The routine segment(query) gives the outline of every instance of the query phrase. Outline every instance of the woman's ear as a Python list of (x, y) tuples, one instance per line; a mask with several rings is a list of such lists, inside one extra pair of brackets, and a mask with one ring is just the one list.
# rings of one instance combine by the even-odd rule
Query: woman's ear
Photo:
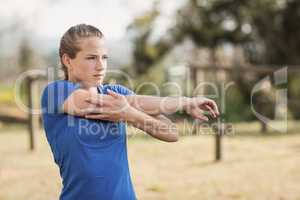
[(71, 59), (67, 54), (63, 54), (62, 59), (63, 64), (69, 69), (71, 68)]

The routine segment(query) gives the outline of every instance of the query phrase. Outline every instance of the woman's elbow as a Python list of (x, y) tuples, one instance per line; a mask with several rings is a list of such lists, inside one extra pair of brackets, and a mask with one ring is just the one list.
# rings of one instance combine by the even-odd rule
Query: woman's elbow
[(177, 142), (179, 140), (179, 136), (177, 126), (173, 123), (171, 123), (169, 129), (168, 128), (168, 133), (169, 137), (167, 138), (169, 138), (168, 142)]
[(169, 140), (169, 141), (166, 142), (176, 142), (180, 139), (179, 138), (178, 134), (174, 134), (174, 132), (172, 136)]
[(175, 131), (173, 131), (165, 133), (163, 134), (166, 134), (165, 140), (164, 141), (172, 143), (170, 142), (177, 142), (179, 140), (179, 136), (177, 130)]

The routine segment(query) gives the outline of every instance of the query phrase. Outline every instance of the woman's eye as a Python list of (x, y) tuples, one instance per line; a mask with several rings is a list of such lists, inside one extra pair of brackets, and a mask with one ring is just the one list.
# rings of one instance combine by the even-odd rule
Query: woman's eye
[(95, 57), (89, 57), (86, 59), (91, 60), (95, 59)]
[(105, 55), (101, 57), (104, 59), (108, 59), (108, 57), (109, 56)]

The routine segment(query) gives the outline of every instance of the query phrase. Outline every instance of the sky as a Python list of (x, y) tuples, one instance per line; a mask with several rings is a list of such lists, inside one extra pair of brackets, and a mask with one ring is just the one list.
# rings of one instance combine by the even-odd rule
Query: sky
[[(69, 0), (0, 0), (1, 4), (0, 11), (0, 22), (6, 22), (4, 24), (11, 22), (16, 19), (21, 19), (24, 25), (26, 30), (38, 37), (47, 38), (58, 38), (72, 25), (80, 23), (85, 23), (92, 24), (100, 28), (109, 39), (117, 39), (123, 37), (126, 32), (126, 28), (136, 16), (151, 8), (154, 0), (85, 0), (85, 1)], [(161, 9), (163, 14), (160, 18), (158, 28), (159, 26), (162, 32), (170, 23), (170, 15), (173, 13), (183, 0), (178, 1), (162, 0), (160, 1)]]

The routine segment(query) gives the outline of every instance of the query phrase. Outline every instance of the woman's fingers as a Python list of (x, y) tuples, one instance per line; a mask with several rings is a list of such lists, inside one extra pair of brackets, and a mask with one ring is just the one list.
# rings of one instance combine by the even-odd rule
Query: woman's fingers
[(216, 103), (212, 100), (208, 99), (204, 101), (205, 102), (200, 103), (200, 107), (201, 109), (209, 111), (211, 113), (212, 117), (217, 117), (219, 114), (218, 108)]
[(214, 118), (218, 117), (217, 116), (216, 112), (208, 105), (205, 105), (205, 108), (209, 111), (210, 115)]
[(88, 114), (94, 114), (101, 113), (102, 109), (101, 111), (101, 108), (85, 108), (87, 109), (82, 109), (83, 113)]
[(215, 101), (211, 100), (208, 101), (209, 104), (208, 104), (210, 107), (218, 117), (219, 114), (220, 116), (219, 112), (218, 107)]
[(113, 122), (122, 121), (122, 119), (118, 119), (108, 114), (87, 114), (89, 115), (85, 115), (86, 120), (87, 119), (100, 120), (110, 121)]
[(209, 120), (205, 115), (201, 114), (197, 116), (197, 120), (198, 119), (205, 121), (208, 121)]
[(83, 109), (83, 113), (88, 114), (110, 114), (110, 115), (114, 113), (115, 111), (113, 110), (109, 107), (97, 107), (95, 108), (89, 108)]
[(86, 117), (84, 118), (93, 119), (100, 119), (105, 120), (109, 119), (109, 115), (105, 114), (89, 114), (84, 116)]
[(113, 91), (108, 89), (107, 92), (109, 95), (115, 98), (120, 98), (118, 97), (122, 96), (117, 93)]
[(112, 98), (108, 95), (95, 95), (97, 96), (92, 96), (85, 99), (85, 101), (91, 104), (102, 106), (105, 106), (109, 104), (111, 99)]
[(196, 109), (194, 110), (192, 115), (193, 117), (203, 121), (208, 121), (209, 120), (208, 117), (207, 117), (204, 115), (202, 110), (198, 108), (199, 109)]
[(108, 106), (109, 104), (109, 103), (103, 100), (100, 99), (96, 101), (91, 102), (93, 101), (86, 100), (86, 102), (94, 106), (100, 107), (104, 106)]

